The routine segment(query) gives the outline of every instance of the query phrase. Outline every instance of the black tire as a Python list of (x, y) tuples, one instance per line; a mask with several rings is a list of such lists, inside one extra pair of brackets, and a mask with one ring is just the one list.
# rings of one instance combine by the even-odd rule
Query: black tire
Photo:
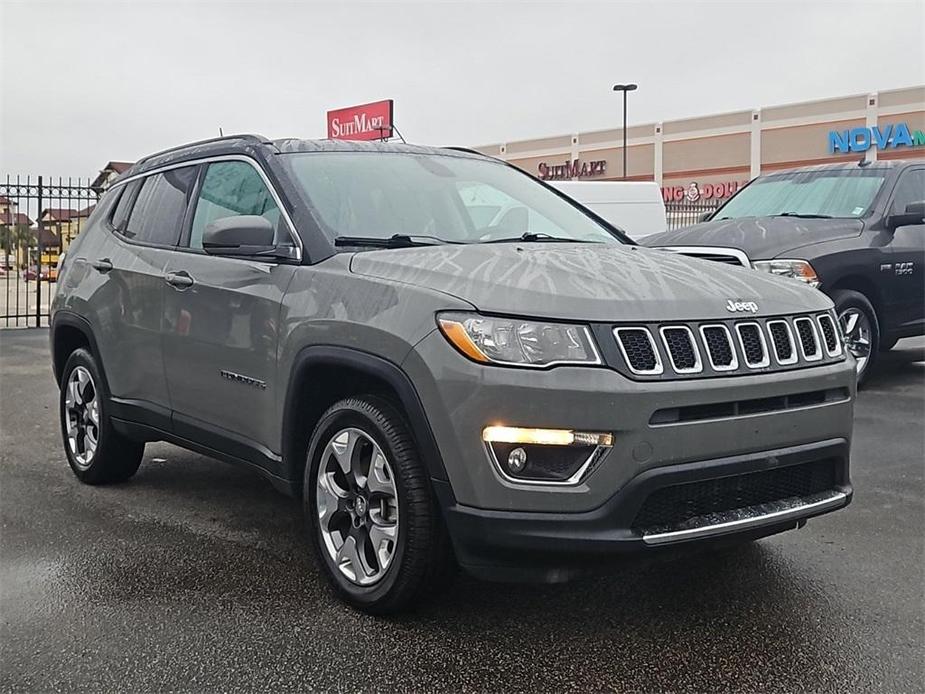
[[(371, 614), (390, 614), (412, 608), (433, 592), (444, 587), (451, 581), (454, 564), (448, 538), (426, 469), (420, 458), (406, 421), (395, 406), (383, 398), (368, 395), (344, 399), (330, 407), (321, 418), (309, 442), (303, 484), (303, 505), (310, 542), (329, 582), (340, 599), (353, 607)], [(318, 512), (318, 473), (327, 448), (346, 429), (359, 430), (375, 443), (387, 459), (397, 497), (397, 538), (392, 548), (392, 558), (381, 577), (371, 585), (357, 585), (340, 570), (326, 545)], [(353, 514), (357, 502), (347, 501)], [(351, 514), (354, 523), (360, 522)]]
[(879, 352), (887, 352), (891, 350), (895, 347), (899, 340), (899, 338), (881, 338), (879, 346)]
[(858, 385), (862, 384), (873, 370), (875, 366), (879, 352), (880, 336), (879, 321), (874, 307), (865, 295), (853, 290), (844, 289), (834, 291), (831, 296), (834, 303), (840, 326), (844, 329), (843, 318), (848, 312), (855, 311), (860, 312), (866, 319), (869, 326), (869, 354), (862, 366), (859, 362), (858, 379)]
[[(93, 355), (85, 349), (79, 348), (72, 353), (67, 360), (62, 373), (59, 401), (59, 416), (65, 452), (71, 469), (80, 481), (92, 485), (100, 485), (125, 481), (135, 474), (141, 462), (144, 451), (144, 443), (128, 439), (114, 429), (109, 418), (109, 395), (99, 367)], [(68, 433), (68, 418), (77, 416), (67, 402), (71, 380), (81, 368), (90, 377), (90, 385), (82, 390), (85, 394), (91, 390), (97, 404), (96, 415), (98, 422), (95, 426), (96, 438), (95, 452), (84, 460), (79, 457), (85, 453), (79, 450), (79, 437), (75, 437), (77, 450), (73, 450)], [(85, 427), (91, 429), (89, 422)]]

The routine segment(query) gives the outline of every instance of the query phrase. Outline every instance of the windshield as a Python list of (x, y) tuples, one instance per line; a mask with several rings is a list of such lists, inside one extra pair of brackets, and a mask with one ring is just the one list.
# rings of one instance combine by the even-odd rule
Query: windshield
[(336, 152), (332, 153), (293, 153), (282, 157), (302, 189), (318, 224), (331, 239), (356, 238), (388, 239), (396, 235), (459, 243), (480, 243), (538, 237), (590, 242), (621, 243), (608, 229), (528, 176), (508, 166), (493, 161), (449, 155), (367, 152)]
[(731, 219), (745, 217), (788, 215), (798, 216), (855, 218), (864, 215), (871, 205), (884, 180), (887, 171), (880, 169), (857, 169), (848, 169), (794, 172), (770, 175), (756, 179), (717, 211), (712, 219)]

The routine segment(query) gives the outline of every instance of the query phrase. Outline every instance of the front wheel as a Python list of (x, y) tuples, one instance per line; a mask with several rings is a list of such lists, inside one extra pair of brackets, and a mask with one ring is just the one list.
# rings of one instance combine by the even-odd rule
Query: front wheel
[(310, 539), (326, 575), (338, 596), (350, 605), (367, 612), (379, 614), (392, 613), (408, 608), (432, 589), (446, 583), (451, 559), (448, 541), (427, 474), (403, 417), (391, 403), (375, 396), (342, 399), (323, 414), (309, 444), (304, 481), (304, 506)]
[(879, 323), (875, 310), (865, 295), (852, 290), (836, 290), (832, 296), (846, 348), (856, 359), (858, 384), (861, 384), (872, 370), (878, 354), (880, 339)]

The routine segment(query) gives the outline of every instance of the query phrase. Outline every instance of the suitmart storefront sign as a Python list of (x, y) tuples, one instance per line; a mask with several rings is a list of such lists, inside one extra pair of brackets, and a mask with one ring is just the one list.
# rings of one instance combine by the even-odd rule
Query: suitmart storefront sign
[(828, 150), (830, 154), (861, 152), (865, 152), (874, 147), (880, 150), (925, 146), (925, 131), (910, 129), (907, 123), (902, 122), (895, 124), (887, 124), (871, 128), (861, 127), (837, 131), (829, 131), (828, 136)]

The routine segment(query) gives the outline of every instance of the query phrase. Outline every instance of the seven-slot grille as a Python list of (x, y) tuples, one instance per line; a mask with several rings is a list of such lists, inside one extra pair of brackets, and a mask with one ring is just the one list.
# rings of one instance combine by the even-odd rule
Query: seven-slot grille
[(720, 373), (747, 373), (753, 370), (767, 371), (806, 365), (827, 359), (831, 361), (844, 357), (835, 321), (827, 314), (762, 319), (730, 320), (699, 324), (671, 324), (615, 327), (613, 334), (625, 365), (632, 375), (641, 377), (704, 376)]

